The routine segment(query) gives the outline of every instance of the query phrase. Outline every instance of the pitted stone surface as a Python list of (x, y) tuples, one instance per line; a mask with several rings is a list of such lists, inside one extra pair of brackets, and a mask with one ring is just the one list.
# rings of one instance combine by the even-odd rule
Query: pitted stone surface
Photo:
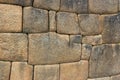
[(63, 11), (73, 12), (80, 13), (87, 13), (88, 11), (88, 0), (61, 0), (61, 6), (60, 10)]
[(79, 20), (80, 30), (81, 34), (86, 35), (91, 35), (100, 34), (102, 30), (102, 26), (100, 26), (100, 15), (92, 14), (79, 14), (78, 16)]
[(23, 23), (23, 32), (29, 33), (42, 32), (47, 32), (48, 30), (48, 11), (46, 10), (39, 9), (31, 7), (26, 7), (24, 8)]
[(62, 12), (58, 12), (57, 15), (57, 31), (58, 33), (69, 34), (78, 34), (79, 32), (78, 18), (76, 14), (74, 13)]
[(28, 42), (27, 39), (27, 35), (26, 34), (18, 33), (0, 33), (0, 60), (4, 60), (15, 61), (26, 61), (27, 59), (27, 46)]
[(60, 72), (61, 76), (60, 74), (60, 80), (87, 80), (88, 76), (88, 61), (81, 60), (80, 62), (69, 63), (65, 64), (60, 64)]
[(102, 34), (103, 42), (104, 43), (119, 43), (120, 41), (120, 14), (116, 15), (104, 16), (103, 17), (103, 23), (104, 29)]
[(113, 13), (118, 12), (118, 0), (89, 0), (89, 8), (90, 12), (96, 13), (100, 13), (100, 14), (104, 13), (108, 14), (106, 13)]
[(60, 0), (34, 0), (34, 6), (33, 4), (34, 7), (46, 9), (51, 10), (59, 10), (60, 4)]
[(54, 33), (43, 33), (39, 34), (30, 34), (29, 37), (29, 60), (28, 60), (30, 64), (47, 64), (60, 63), (69, 62), (78, 61), (80, 60), (81, 52), (81, 44), (74, 44), (70, 45), (69, 40), (69, 36), (67, 35), (62, 35)]
[(34, 75), (34, 80), (59, 80), (59, 65), (38, 65), (34, 67), (36, 68), (35, 69), (34, 73), (35, 77)]
[(120, 73), (120, 65), (119, 67), (120, 63), (120, 45), (118, 44), (106, 44), (104, 45), (94, 46), (92, 50), (92, 53), (90, 59), (89, 75), (89, 77), (93, 78), (98, 77), (104, 77), (113, 75), (118, 74)]
[(22, 30), (22, 7), (13, 5), (1, 4), (0, 5), (0, 32), (21, 32)]
[(33, 71), (33, 67), (32, 66), (27, 64), (27, 62), (13, 62), (12, 65), (11, 73), (10, 80), (32, 80)]

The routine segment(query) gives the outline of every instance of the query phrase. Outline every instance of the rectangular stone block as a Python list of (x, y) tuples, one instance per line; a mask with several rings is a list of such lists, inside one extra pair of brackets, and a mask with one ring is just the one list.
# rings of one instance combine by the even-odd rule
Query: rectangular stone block
[(69, 42), (69, 36), (67, 35), (62, 35), (52, 32), (48, 33), (34, 34), (30, 34), (29, 37), (29, 61), (28, 59), (29, 64), (53, 64), (58, 63), (71, 62), (78, 61), (80, 60), (81, 52), (81, 44), (76, 44), (70, 45)]
[(89, 0), (89, 11), (92, 13), (97, 13), (102, 14), (107, 13), (105, 14), (110, 13), (114, 13), (118, 12), (118, 3), (119, 5), (118, 0)]
[(60, 10), (63, 11), (71, 12), (82, 13), (87, 13), (88, 11), (88, 0), (61, 0), (61, 5)]
[(9, 62), (0, 61), (0, 80), (9, 80), (10, 73), (10, 69), (11, 63)]
[(60, 80), (87, 80), (88, 76), (88, 61), (81, 60), (80, 62), (69, 63), (61, 64), (60, 65), (60, 72), (61, 76), (60, 74)]
[(77, 44), (81, 44), (82, 40), (82, 35), (70, 35), (70, 45)]
[(13, 4), (23, 6), (31, 6), (32, 5), (32, 1), (34, 0), (0, 0), (0, 3), (4, 3), (7, 4), (5, 3), (9, 4)]
[(0, 32), (21, 32), (22, 30), (22, 7), (13, 5), (1, 4), (0, 5)]
[(27, 62), (13, 62), (12, 65), (11, 73), (10, 80), (32, 80), (33, 74), (33, 67), (32, 66), (27, 64)]
[(34, 7), (46, 9), (51, 10), (59, 10), (60, 4), (60, 0), (34, 0), (34, 4), (33, 5)]
[(59, 65), (37, 65), (39, 66), (35, 66), (34, 75), (34, 80), (59, 80)]
[(76, 14), (74, 13), (60, 12), (58, 12), (57, 15), (57, 31), (58, 33), (69, 34), (78, 34), (79, 32), (78, 18)]
[(26, 7), (24, 8), (23, 23), (23, 32), (29, 33), (42, 32), (47, 32), (48, 30), (48, 11), (46, 10), (39, 9), (31, 7)]
[(80, 29), (81, 34), (86, 35), (93, 35), (100, 34), (102, 31), (102, 27), (100, 22), (101, 20), (100, 15), (94, 14), (79, 14), (78, 17), (79, 21)]
[(27, 46), (28, 42), (27, 39), (27, 35), (26, 34), (18, 33), (0, 33), (0, 60), (4, 60), (15, 61), (26, 61), (27, 59)]

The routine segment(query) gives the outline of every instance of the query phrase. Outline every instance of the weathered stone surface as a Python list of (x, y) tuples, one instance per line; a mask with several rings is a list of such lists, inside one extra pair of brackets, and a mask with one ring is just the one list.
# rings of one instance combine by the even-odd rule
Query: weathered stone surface
[(63, 11), (73, 12), (82, 13), (87, 13), (88, 11), (88, 0), (61, 0), (61, 6), (60, 10)]
[(77, 44), (81, 44), (82, 40), (82, 35), (70, 35), (70, 44), (76, 43)]
[(120, 80), (120, 75), (114, 75), (116, 76), (112, 76), (111, 79), (112, 80)]
[(120, 73), (120, 44), (107, 44), (105, 45), (101, 45), (93, 47), (92, 52), (90, 59), (89, 75), (89, 77), (93, 78), (98, 77), (102, 77), (114, 75)]
[(87, 36), (83, 37), (82, 42), (82, 43), (86, 44), (97, 45), (102, 44), (102, 36), (100, 35), (97, 35), (93, 36)]
[(32, 66), (27, 64), (27, 62), (13, 62), (12, 65), (11, 73), (10, 80), (32, 80), (33, 71), (32, 73), (33, 70), (33, 67)]
[(51, 10), (59, 10), (60, 2), (60, 0), (34, 0), (34, 6), (33, 4), (34, 7), (46, 9)]
[(102, 35), (103, 43), (119, 43), (120, 41), (120, 14), (116, 15), (104, 16), (103, 15), (104, 18), (103, 23), (104, 29)]
[(109, 77), (102, 77), (104, 78), (100, 78), (88, 79), (89, 80), (111, 80), (111, 78)]
[(97, 13), (101, 13), (99, 14), (106, 13), (113, 13), (118, 12), (118, 0), (89, 0), (89, 8), (90, 12)]
[(88, 61), (85, 61), (81, 60), (80, 62), (68, 63), (64, 64), (60, 64), (60, 72), (61, 76), (60, 74), (60, 80), (87, 80), (88, 74)]
[(54, 11), (49, 11), (49, 29), (51, 32), (55, 32), (56, 30), (57, 23), (56, 22), (56, 12)]
[[(4, 3), (13, 4), (24, 6), (28, 6), (32, 5), (32, 1), (34, 0), (0, 0), (0, 3)], [(14, 10), (14, 9), (13, 8), (13, 10)]]
[(79, 32), (79, 28), (77, 15), (74, 13), (60, 12), (58, 12), (57, 15), (57, 31), (58, 33), (71, 34), (78, 34)]
[(99, 15), (93, 14), (79, 14), (78, 17), (79, 18), (80, 30), (81, 34), (86, 35), (91, 35), (100, 34), (102, 30), (102, 26), (100, 26), (100, 21), (101, 19)]
[(69, 62), (78, 61), (80, 60), (81, 52), (81, 44), (74, 44), (70, 45), (69, 42), (69, 36), (67, 35), (62, 35), (51, 32), (52, 33), (48, 33), (34, 34), (30, 34), (29, 37), (29, 58), (28, 62), (31, 64), (47, 64), (60, 63)]
[(40, 66), (35, 66), (34, 76), (34, 80), (59, 80), (59, 65), (38, 65)]
[(1, 4), (0, 5), (0, 32), (21, 32), (22, 30), (22, 7), (13, 5)]
[(81, 59), (85, 60), (89, 60), (90, 55), (92, 51), (92, 45), (86, 44), (82, 44), (82, 54)]
[(0, 33), (0, 60), (4, 60), (17, 61), (26, 61), (27, 59), (27, 41), (28, 43), (27, 39), (27, 35), (26, 34), (16, 33)]
[(28, 33), (33, 32), (47, 32), (48, 30), (48, 11), (40, 9), (30, 7), (26, 7), (24, 8), (23, 23), (23, 31)]
[(8, 62), (0, 61), (0, 80), (9, 80), (10, 70), (10, 64), (11, 66), (10, 62)]

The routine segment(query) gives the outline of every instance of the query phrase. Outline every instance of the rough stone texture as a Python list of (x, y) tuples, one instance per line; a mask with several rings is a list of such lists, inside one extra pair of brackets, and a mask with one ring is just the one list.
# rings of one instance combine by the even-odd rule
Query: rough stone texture
[[(111, 78), (109, 77), (102, 77), (104, 78), (100, 78), (88, 79), (89, 80), (111, 80)], [(116, 80), (116, 79), (115, 78), (115, 80)]]
[(59, 65), (37, 65), (39, 66), (35, 66), (34, 76), (34, 80), (59, 80)]
[(104, 18), (103, 23), (104, 29), (102, 35), (103, 43), (119, 43), (120, 41), (120, 14), (116, 14), (118, 15), (103, 16)]
[(100, 35), (96, 35), (94, 36), (86, 36), (82, 38), (82, 43), (86, 44), (97, 45), (102, 44), (102, 36)]
[(9, 80), (10, 70), (10, 64), (11, 66), (10, 62), (8, 62), (0, 61), (0, 80)]
[(10, 80), (32, 80), (33, 71), (32, 73), (33, 70), (33, 68), (30, 64), (29, 66), (26, 62), (13, 62), (12, 64), (12, 68), (11, 73)]
[(26, 61), (27, 59), (27, 43), (28, 43), (27, 39), (27, 35), (26, 34), (18, 33), (0, 33), (0, 60), (4, 60), (15, 61)]
[(49, 31), (53, 32), (56, 31), (56, 25), (57, 27), (56, 18), (56, 12), (54, 11), (49, 11)]
[(60, 12), (58, 12), (57, 15), (57, 31), (58, 33), (71, 34), (78, 34), (79, 32), (79, 28), (77, 15), (74, 13)]
[(89, 0), (89, 8), (90, 12), (95, 13), (100, 13), (100, 14), (104, 13), (108, 14), (106, 13), (113, 13), (118, 12), (118, 0)]
[(82, 40), (82, 36), (80, 35), (70, 35), (70, 44), (74, 44), (72, 43), (76, 44), (74, 43), (78, 44), (81, 44)]
[(39, 9), (30, 7), (26, 7), (24, 8), (23, 23), (23, 31), (28, 33), (35, 32), (47, 32), (48, 30), (48, 11), (46, 10)]
[[(0, 0), (0, 4), (1, 3), (13, 4), (17, 5), (26, 6), (31, 6), (32, 5), (32, 1), (34, 0)], [(13, 8), (13, 10), (14, 10), (14, 9)]]
[(86, 44), (82, 44), (82, 54), (81, 59), (85, 60), (89, 60), (91, 52), (92, 52), (92, 45)]
[(108, 44), (104, 45), (101, 45), (93, 47), (92, 53), (90, 59), (89, 75), (89, 77), (93, 78), (98, 77), (103, 77), (113, 75), (120, 73), (120, 45), (118, 44)]
[(60, 0), (34, 0), (34, 6), (33, 4), (34, 7), (46, 9), (51, 10), (59, 10), (60, 2)]
[(47, 64), (60, 63), (69, 62), (78, 61), (80, 60), (81, 52), (81, 44), (74, 44), (74, 42), (71, 46), (69, 43), (69, 36), (67, 35), (62, 35), (54, 33), (50, 32), (52, 33), (48, 33), (34, 34), (30, 34), (29, 37), (29, 63), (32, 64)]
[(120, 75), (114, 75), (116, 76), (112, 76), (111, 79), (112, 80), (120, 80)]
[(22, 7), (13, 5), (1, 4), (0, 5), (0, 32), (21, 32), (22, 30)]
[(60, 10), (63, 11), (73, 12), (82, 13), (87, 13), (88, 11), (88, 0), (61, 0), (61, 6)]
[(78, 17), (79, 18), (80, 30), (81, 34), (86, 35), (91, 35), (100, 34), (102, 30), (102, 26), (100, 26), (101, 22), (100, 24), (101, 19), (99, 15), (93, 14), (79, 14)]
[(87, 80), (88, 74), (88, 61), (79, 61), (81, 62), (70, 63), (64, 64), (60, 64), (60, 72), (61, 76), (60, 74), (60, 80)]

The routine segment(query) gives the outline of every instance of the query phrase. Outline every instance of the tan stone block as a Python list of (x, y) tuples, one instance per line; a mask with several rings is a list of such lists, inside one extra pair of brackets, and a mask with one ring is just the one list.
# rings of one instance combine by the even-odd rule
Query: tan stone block
[(37, 65), (39, 66), (35, 66), (34, 75), (34, 80), (59, 80), (59, 65)]
[(82, 43), (86, 44), (97, 45), (102, 44), (102, 36), (100, 35), (97, 35), (93, 36), (87, 36), (83, 37), (82, 42)]
[(0, 3), (6, 3), (4, 4), (8, 3), (6, 4), (12, 4), (24, 6), (28, 6), (32, 5), (32, 0), (0, 0)]
[(88, 61), (85, 61), (81, 60), (80, 62), (68, 63), (64, 64), (60, 64), (60, 72), (61, 76), (60, 74), (60, 80), (87, 80), (88, 76)]
[(52, 32), (48, 33), (34, 34), (30, 34), (29, 37), (29, 61), (28, 59), (29, 64), (49, 64), (60, 63), (69, 62), (78, 61), (80, 60), (81, 52), (81, 44), (74, 44), (70, 45), (69, 40), (69, 36), (67, 35), (62, 35)]
[(0, 61), (0, 80), (9, 80), (10, 70), (10, 66), (11, 66), (10, 62), (8, 62)]
[(55, 32), (56, 30), (57, 23), (56, 22), (56, 12), (54, 11), (49, 11), (49, 29), (51, 32)]
[(22, 7), (13, 5), (1, 4), (0, 5), (0, 32), (21, 32), (22, 30)]
[(48, 11), (46, 10), (39, 9), (31, 7), (26, 7), (24, 8), (23, 23), (23, 32), (30, 33), (31, 33), (34, 32), (32, 33), (39, 32), (47, 32), (48, 30)]
[(78, 18), (76, 14), (74, 13), (60, 12), (58, 12), (57, 15), (57, 31), (58, 33), (69, 34), (78, 34), (79, 32)]
[(113, 75), (115, 76), (111, 76), (111, 80), (120, 80), (120, 75)]
[(32, 73), (33, 70), (33, 67), (32, 66), (27, 64), (27, 62), (13, 62), (12, 65), (11, 73), (10, 80), (32, 80), (33, 71)]
[(0, 60), (4, 60), (17, 61), (26, 61), (27, 59), (27, 46), (28, 42), (27, 39), (27, 35), (26, 34), (18, 33), (0, 33)]
[(111, 80), (111, 78), (109, 77), (101, 77), (103, 78), (99, 78), (87, 79), (90, 80)]
[(81, 34), (86, 35), (91, 35), (100, 34), (102, 31), (102, 26), (100, 25), (101, 23), (100, 22), (101, 20), (100, 15), (92, 14), (79, 14), (78, 17), (79, 18), (80, 30)]
[(114, 13), (118, 12), (118, 0), (89, 0), (89, 8), (90, 12), (95, 13), (101, 13), (99, 14), (106, 13)]

